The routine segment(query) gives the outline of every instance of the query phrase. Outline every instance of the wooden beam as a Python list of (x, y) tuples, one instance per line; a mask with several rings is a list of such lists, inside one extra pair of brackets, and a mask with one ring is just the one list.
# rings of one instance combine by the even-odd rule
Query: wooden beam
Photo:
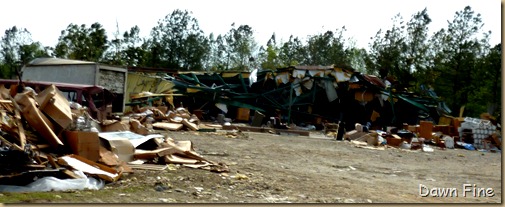
[(19, 139), (20, 143), (20, 147), (24, 149), (26, 142), (26, 137), (24, 128), (21, 120), (21, 116), (19, 111), (17, 110), (15, 110), (15, 117), (16, 123), (18, 127)]

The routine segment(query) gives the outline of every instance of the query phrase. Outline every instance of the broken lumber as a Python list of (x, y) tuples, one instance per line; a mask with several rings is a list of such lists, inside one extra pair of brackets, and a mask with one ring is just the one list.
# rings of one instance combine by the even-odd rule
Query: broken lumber
[(194, 131), (197, 131), (199, 129), (197, 125), (193, 123), (189, 122), (186, 118), (182, 120), (182, 123), (189, 128)]
[(164, 129), (169, 130), (176, 131), (181, 129), (184, 125), (182, 124), (174, 123), (158, 122), (152, 124), (154, 128)]

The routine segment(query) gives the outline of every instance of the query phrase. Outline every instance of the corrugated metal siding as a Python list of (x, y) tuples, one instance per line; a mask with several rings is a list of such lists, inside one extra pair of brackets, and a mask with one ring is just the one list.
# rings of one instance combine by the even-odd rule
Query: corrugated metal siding
[(95, 65), (56, 65), (51, 67), (45, 66), (33, 66), (25, 67), (23, 73), (22, 80), (37, 81), (41, 81), (56, 82), (67, 83), (80, 84), (91, 85), (95, 85)]

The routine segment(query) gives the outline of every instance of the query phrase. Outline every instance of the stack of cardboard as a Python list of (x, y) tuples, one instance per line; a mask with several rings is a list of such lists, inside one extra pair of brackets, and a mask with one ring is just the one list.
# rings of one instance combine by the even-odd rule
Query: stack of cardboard
[[(34, 90), (15, 86), (10, 90), (0, 87), (0, 162), (0, 184), (10, 183), (26, 179), (19, 176), (28, 173), (38, 176), (42, 173), (59, 174), (59, 177), (80, 178), (73, 170), (81, 171), (88, 175), (110, 182), (119, 180), (122, 173), (134, 171), (126, 163), (141, 158), (151, 162), (155, 158), (160, 158), (165, 163), (182, 164), (205, 169), (222, 169), (216, 171), (227, 171), (226, 166), (206, 160), (195, 152), (189, 142), (177, 142), (161, 139), (163, 135), (155, 135), (143, 136), (151, 133), (150, 126), (165, 127), (180, 120), (180, 124), (192, 130), (198, 130), (199, 119), (180, 108), (172, 113), (167, 115), (168, 110), (161, 108), (148, 108), (144, 110), (152, 113), (139, 113), (122, 120), (107, 120), (100, 123), (90, 117), (86, 109), (74, 103), (70, 103), (55, 86), (51, 85), (37, 94)], [(128, 139), (133, 136), (141, 139)]]

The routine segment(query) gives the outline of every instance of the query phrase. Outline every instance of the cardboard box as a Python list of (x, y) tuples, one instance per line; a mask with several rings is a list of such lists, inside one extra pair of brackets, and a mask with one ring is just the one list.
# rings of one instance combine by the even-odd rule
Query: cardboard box
[(169, 130), (175, 131), (180, 130), (183, 126), (183, 124), (175, 123), (159, 122), (152, 124), (154, 128), (164, 129)]
[(108, 104), (110, 105), (105, 106), (105, 109), (101, 110), (103, 109), (100, 107), (98, 112), (97, 115), (97, 120), (99, 121), (108, 120), (106, 119), (112, 115), (112, 105)]
[(441, 132), (446, 135), (452, 135), (452, 126), (446, 125), (435, 125), (434, 127), (433, 125), (433, 130), (431, 131), (436, 132)]
[(420, 137), (424, 138), (428, 140), (430, 140), (432, 136), (433, 128), (433, 123), (430, 121), (420, 121), (420, 125), (419, 132)]
[(114, 182), (118, 180), (121, 176), (121, 172), (99, 163), (93, 162), (81, 156), (75, 155), (66, 155), (68, 156), (58, 157), (58, 164), (63, 165), (69, 166), (77, 170), (80, 170), (86, 173), (95, 175), (102, 179), (110, 182)]
[(439, 119), (438, 125), (451, 125), (452, 123), (453, 118), (449, 117), (441, 116)]
[(66, 142), (69, 146), (74, 154), (78, 155), (94, 162), (98, 161), (100, 157), (99, 151), (100, 147), (100, 143), (98, 133), (96, 132), (72, 131), (65, 131)]
[(130, 123), (127, 121), (110, 121), (108, 120), (102, 123), (101, 128), (102, 132), (109, 132), (126, 131), (130, 131)]
[(262, 124), (265, 117), (265, 115), (258, 111), (255, 111), (254, 117), (251, 125), (253, 126), (260, 127)]
[(72, 115), (70, 104), (68, 101), (54, 85), (51, 85), (36, 96), (36, 99), (39, 105), (39, 109), (43, 112), (60, 126), (63, 128), (66, 128), (73, 122)]
[(401, 138), (397, 135), (394, 135), (386, 137), (387, 144), (390, 146), (399, 147), (403, 141), (402, 138)]
[(408, 131), (410, 131), (414, 133), (417, 133), (419, 129), (419, 126), (417, 125), (409, 125), (408, 127)]
[(22, 111), (23, 116), (30, 126), (34, 128), (44, 139), (46, 139), (53, 148), (56, 149), (64, 145), (62, 141), (58, 137), (55, 133), (55, 127), (53, 123), (36, 107), (36, 100), (32, 98), (29, 91), (24, 93), (19, 93), (13, 98), (19, 105)]
[(137, 120), (135, 119), (131, 119), (130, 122), (131, 127), (131, 131), (138, 134), (145, 135), (149, 134), (149, 130)]
[(108, 138), (100, 137), (102, 145), (108, 150), (112, 151), (113, 153), (117, 155), (120, 161), (129, 162), (133, 160), (133, 157), (135, 149), (130, 140), (126, 139), (118, 138)]
[(250, 113), (250, 109), (244, 108), (238, 108), (237, 111), (237, 117), (236, 119), (240, 121), (249, 121)]

